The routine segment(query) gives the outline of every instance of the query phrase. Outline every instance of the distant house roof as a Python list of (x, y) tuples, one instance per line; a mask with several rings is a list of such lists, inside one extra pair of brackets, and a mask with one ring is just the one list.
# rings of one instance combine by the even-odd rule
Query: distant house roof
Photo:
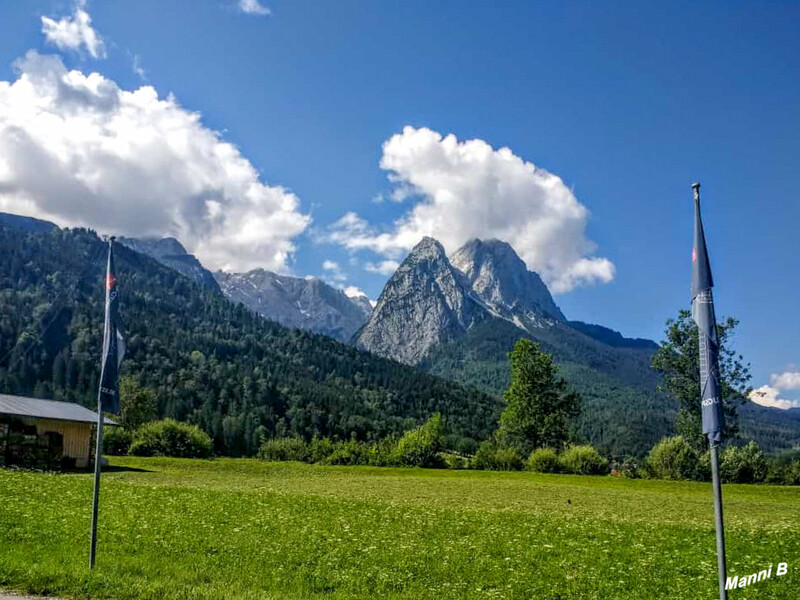
[[(56, 401), (0, 394), (0, 415), (10, 415), (22, 417), (37, 418), (86, 423), (97, 423), (97, 413), (75, 403), (63, 401)], [(104, 424), (111, 425), (118, 424), (104, 416)]]

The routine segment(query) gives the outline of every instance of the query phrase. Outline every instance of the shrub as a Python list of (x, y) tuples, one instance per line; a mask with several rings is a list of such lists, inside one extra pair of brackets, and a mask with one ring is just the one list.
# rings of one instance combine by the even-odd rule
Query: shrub
[(673, 480), (698, 479), (701, 471), (699, 458), (697, 453), (682, 436), (664, 438), (653, 447), (649, 453), (646, 460), (647, 468), (650, 475), (657, 478)]
[(119, 456), (128, 454), (132, 439), (132, 433), (123, 427), (104, 427), (103, 434), (103, 453), (107, 455), (112, 455)]
[(572, 445), (560, 455), (559, 462), (562, 470), (567, 473), (586, 475), (599, 475), (608, 474), (609, 470), (609, 465), (608, 460), (601, 456), (597, 450), (589, 445)]
[(370, 445), (354, 440), (344, 442), (338, 442), (333, 444), (331, 453), (320, 462), (330, 465), (369, 465)]
[(482, 470), (492, 470), (496, 471), (507, 470), (519, 470), (523, 468), (523, 462), (517, 449), (508, 447), (498, 446), (489, 440), (481, 443), (471, 462), (472, 468)]
[(172, 419), (165, 419), (161, 421), (147, 423), (139, 428), (134, 432), (132, 442), (129, 450), (130, 454), (138, 456), (160, 456), (194, 458), (206, 458), (212, 455), (212, 440), (206, 433), (196, 426), (176, 421)]
[(303, 460), (312, 463), (321, 463), (326, 461), (334, 451), (335, 443), (327, 437), (319, 438), (315, 436), (305, 449), (305, 453), (302, 459), (287, 459), (290, 460)]
[(442, 440), (442, 448), (460, 455), (472, 456), (477, 451), (479, 444), (477, 441), (472, 438), (459, 436), (452, 434), (446, 434)]
[(446, 468), (454, 470), (459, 470), (468, 469), (470, 465), (469, 458), (452, 452), (442, 453), (442, 457)]
[(697, 469), (694, 478), (697, 481), (711, 481), (711, 464), (710, 451), (706, 450), (698, 455)]
[(800, 461), (795, 461), (786, 467), (786, 473), (784, 483), (787, 485), (800, 485)]
[(720, 478), (727, 483), (759, 483), (765, 480), (767, 473), (767, 465), (763, 454), (756, 442), (752, 441), (744, 447), (729, 446), (722, 451), (720, 461)]
[(550, 448), (539, 448), (532, 452), (527, 462), (526, 467), (528, 470), (541, 473), (556, 473), (560, 471), (559, 458), (556, 451)]
[(631, 457), (626, 457), (624, 460), (616, 465), (615, 470), (617, 476), (624, 478), (636, 479), (641, 477), (638, 463)]
[(441, 467), (443, 463), (438, 454), (440, 450), (444, 427), (441, 415), (436, 412), (426, 423), (415, 429), (406, 432), (398, 441), (391, 453), (390, 461), (392, 465), (410, 467)]
[(263, 442), (259, 450), (258, 457), (263, 460), (268, 461), (306, 461), (308, 456), (308, 449), (304, 441), (299, 438), (274, 438)]

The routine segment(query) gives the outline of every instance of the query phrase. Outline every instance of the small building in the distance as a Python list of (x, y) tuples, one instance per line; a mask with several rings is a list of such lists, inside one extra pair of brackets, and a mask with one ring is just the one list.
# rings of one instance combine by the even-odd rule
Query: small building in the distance
[[(97, 413), (75, 403), (0, 394), (0, 467), (14, 465), (27, 468), (86, 468), (90, 465), (92, 441), (97, 421)], [(103, 425), (117, 425), (105, 417)]]

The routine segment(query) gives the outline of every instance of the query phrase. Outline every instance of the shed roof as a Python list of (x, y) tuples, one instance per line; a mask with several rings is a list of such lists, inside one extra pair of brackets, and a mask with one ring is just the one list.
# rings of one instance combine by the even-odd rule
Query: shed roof
[[(57, 401), (0, 394), (0, 414), (27, 417), (86, 423), (97, 423), (97, 413), (75, 403), (63, 401)], [(104, 425), (118, 425), (113, 421), (104, 416)]]

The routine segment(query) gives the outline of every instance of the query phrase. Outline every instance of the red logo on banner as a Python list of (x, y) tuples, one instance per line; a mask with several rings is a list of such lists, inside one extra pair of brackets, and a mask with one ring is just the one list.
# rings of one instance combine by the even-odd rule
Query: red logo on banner
[(692, 262), (696, 262), (697, 257), (697, 253), (696, 248), (693, 247), (692, 252)]
[(110, 290), (111, 289), (116, 285), (117, 280), (114, 274), (108, 273), (106, 279), (106, 288)]

